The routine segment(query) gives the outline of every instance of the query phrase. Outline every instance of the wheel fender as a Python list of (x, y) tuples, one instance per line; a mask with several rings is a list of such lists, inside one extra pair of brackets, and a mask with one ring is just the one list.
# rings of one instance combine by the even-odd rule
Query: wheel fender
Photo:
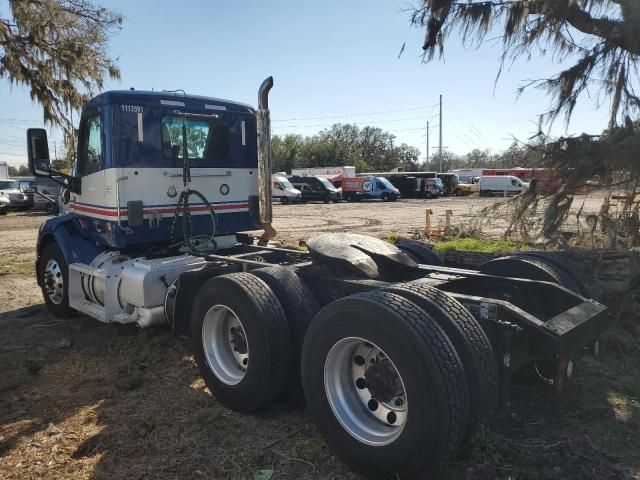
[[(89, 264), (97, 255), (105, 250), (105, 247), (98, 245), (85, 237), (76, 223), (72, 214), (67, 214), (60, 216), (51, 218), (44, 221), (40, 229), (38, 236), (36, 252), (36, 272), (40, 272), (40, 259), (41, 253), (45, 246), (51, 243), (56, 243), (60, 249), (67, 264), (76, 263), (85, 263)], [(38, 284), (42, 287), (40, 275), (36, 275)]]

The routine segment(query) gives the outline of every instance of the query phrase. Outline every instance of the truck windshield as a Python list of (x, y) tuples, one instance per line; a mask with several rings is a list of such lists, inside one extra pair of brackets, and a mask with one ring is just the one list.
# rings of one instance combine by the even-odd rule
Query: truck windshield
[(321, 177), (317, 177), (318, 179), (328, 190), (333, 191), (337, 190), (334, 186), (334, 185), (329, 182), (326, 178)]
[(285, 190), (289, 190), (294, 189), (294, 186), (286, 179), (283, 178), (278, 181)]
[(13, 180), (0, 180), (0, 190), (4, 190), (15, 189), (17, 188), (17, 182)]
[(162, 118), (162, 145), (163, 155), (168, 158), (179, 159), (183, 157), (183, 120), (186, 128), (187, 140), (187, 153), (189, 158), (194, 160), (227, 158), (229, 154), (229, 128), (221, 121), (217, 119), (208, 120), (204, 119), (186, 119), (176, 116)]
[(379, 177), (378, 180), (381, 183), (387, 188), (392, 190), (396, 188), (389, 182), (389, 180), (383, 177)]

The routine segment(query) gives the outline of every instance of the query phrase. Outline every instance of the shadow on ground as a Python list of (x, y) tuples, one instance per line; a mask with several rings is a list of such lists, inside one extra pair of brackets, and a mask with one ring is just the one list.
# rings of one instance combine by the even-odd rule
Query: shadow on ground
[[(259, 416), (232, 413), (216, 402), (205, 388), (192, 358), (188, 339), (174, 338), (167, 329), (138, 330), (131, 326), (105, 325), (84, 317), (62, 320), (49, 316), (40, 305), (0, 314), (0, 478), (147, 478), (154, 477), (252, 479), (259, 470), (273, 470), (273, 478), (359, 478), (329, 451), (302, 408), (292, 409), (281, 405)], [(559, 402), (544, 386), (517, 387), (514, 392), (514, 406), (507, 417), (496, 419), (471, 450), (454, 461), (442, 477), (480, 479), (549, 479), (586, 478), (609, 479), (640, 476), (640, 454), (636, 448), (639, 428), (640, 353), (637, 329), (615, 331), (609, 358), (603, 363), (584, 358), (577, 362), (575, 383), (568, 397)]]

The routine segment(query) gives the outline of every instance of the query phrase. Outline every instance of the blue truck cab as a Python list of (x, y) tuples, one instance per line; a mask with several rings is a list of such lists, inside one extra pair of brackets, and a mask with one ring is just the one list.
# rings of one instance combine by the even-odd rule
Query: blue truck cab
[(55, 240), (69, 262), (91, 260), (80, 253), (88, 249), (90, 255), (105, 249), (115, 249), (133, 253), (146, 251), (182, 238), (181, 225), (174, 220), (180, 193), (184, 190), (183, 173), (184, 165), (183, 150), (186, 146), (190, 172), (189, 188), (200, 192), (205, 199), (198, 198), (190, 202), (191, 230), (197, 234), (219, 237), (259, 228), (256, 214), (257, 194), (257, 144), (256, 119), (254, 109), (246, 105), (214, 98), (163, 92), (127, 91), (108, 91), (90, 100), (83, 109), (79, 127), (77, 158), (73, 178), (78, 188), (71, 188), (66, 215), (45, 221), (39, 235), (38, 253), (47, 242)]

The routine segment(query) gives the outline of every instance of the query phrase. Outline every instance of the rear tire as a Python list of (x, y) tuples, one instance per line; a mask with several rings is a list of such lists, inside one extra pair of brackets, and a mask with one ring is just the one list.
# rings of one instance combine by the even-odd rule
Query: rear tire
[(567, 265), (557, 258), (553, 258), (543, 251), (536, 251), (532, 252), (517, 253), (515, 257), (520, 257), (540, 262), (548, 269), (553, 271), (555, 275), (559, 280), (559, 284), (587, 298), (592, 298), (593, 296), (589, 289), (571, 270)]
[(55, 316), (61, 318), (68, 318), (74, 316), (76, 312), (69, 306), (68, 287), (68, 268), (67, 263), (60, 249), (56, 243), (50, 243), (44, 247), (40, 254), (39, 269), (38, 273), (42, 286), (41, 288), (44, 300), (48, 310)]
[(459, 302), (442, 291), (427, 284), (395, 284), (385, 290), (399, 295), (416, 304), (429, 315), (444, 331), (462, 360), (466, 375), (469, 392), (469, 423), (462, 441), (462, 449), (472, 443), (481, 427), (497, 408), (499, 392), (499, 382), (497, 362), (493, 348), (483, 329), (470, 312)]
[(266, 407), (275, 401), (283, 391), (291, 373), (291, 341), (285, 313), (275, 294), (264, 281), (248, 273), (232, 273), (207, 280), (200, 288), (195, 297), (191, 323), (193, 348), (200, 372), (208, 388), (219, 401), (232, 410), (242, 412), (250, 412)]
[[(397, 475), (403, 477), (426, 471), (434, 474), (455, 451), (466, 429), (468, 410), (468, 395), (463, 365), (451, 342), (435, 321), (415, 304), (393, 293), (376, 291), (344, 298), (329, 304), (314, 319), (305, 338), (302, 360), (303, 384), (308, 407), (326, 441), (346, 463), (365, 474), (377, 477)], [(346, 350), (341, 356), (337, 354), (355, 341), (358, 349), (383, 352), (367, 361), (354, 350)], [(399, 398), (407, 401), (397, 403)], [(396, 421), (407, 421), (400, 425)]]
[(437, 266), (444, 266), (444, 262), (435, 252), (422, 242), (405, 239), (400, 239), (395, 244), (397, 247), (418, 263)]
[(303, 281), (292, 269), (280, 266), (253, 270), (249, 272), (264, 281), (275, 294), (283, 308), (288, 324), (292, 346), (291, 379), (289, 390), (293, 392), (301, 393), (300, 359), (305, 335), (310, 323), (320, 308), (311, 291)]

